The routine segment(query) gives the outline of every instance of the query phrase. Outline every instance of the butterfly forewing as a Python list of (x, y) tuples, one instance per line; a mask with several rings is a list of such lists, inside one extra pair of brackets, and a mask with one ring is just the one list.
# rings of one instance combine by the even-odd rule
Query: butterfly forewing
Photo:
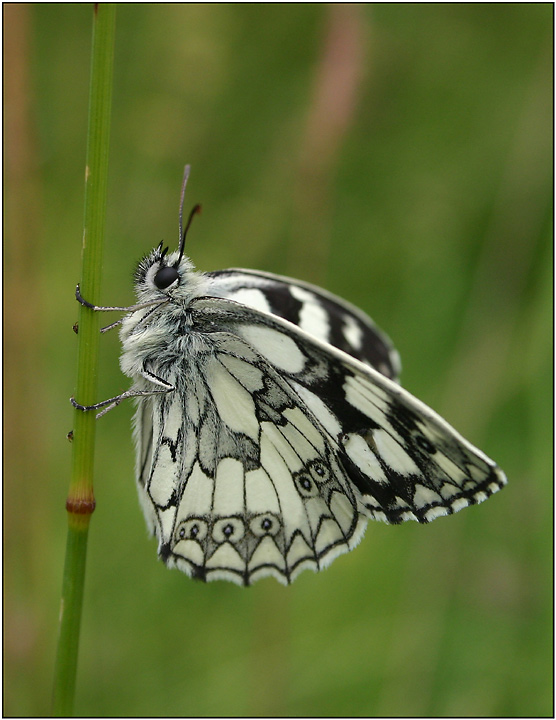
[(395, 523), (410, 519), (426, 522), (440, 515), (452, 513), (467, 505), (480, 502), (503, 486), (507, 480), (501, 470), (481, 452), (465, 440), (433, 411), (380, 373), (309, 336), (298, 328), (270, 316), (225, 300), (200, 299), (191, 304), (195, 320), (204, 332), (224, 328), (244, 338), (260, 357), (286, 381), (319, 432), (327, 437), (334, 451), (337, 462), (358, 492), (369, 517)]
[(219, 295), (236, 301), (260, 311), (278, 316), (296, 325), (310, 335), (343, 351), (374, 368), (391, 379), (397, 380), (401, 369), (399, 356), (390, 339), (375, 324), (369, 317), (358, 308), (331, 293), (308, 283), (264, 272), (241, 269), (230, 269), (205, 274), (211, 281), (210, 290), (212, 294)]

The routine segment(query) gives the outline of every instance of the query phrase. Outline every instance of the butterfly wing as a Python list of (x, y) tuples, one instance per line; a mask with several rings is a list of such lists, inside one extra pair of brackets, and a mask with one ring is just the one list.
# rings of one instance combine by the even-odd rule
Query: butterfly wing
[[(202, 580), (225, 579), (245, 585), (270, 574), (287, 585), (305, 568), (322, 569), (338, 555), (353, 548), (363, 534), (367, 520), (364, 507), (358, 505), (357, 494), (336, 457), (335, 449), (329, 439), (316, 427), (313, 418), (278, 372), (252, 349), (246, 341), (227, 332), (212, 333), (212, 351), (201, 357), (186, 359), (174, 378), (176, 392), (150, 399), (152, 455), (146, 450), (148, 420), (140, 405), (141, 421), (136, 425), (139, 465), (139, 493), (148, 524), (159, 539), (159, 553), (169, 567), (176, 566), (191, 576)], [(187, 382), (180, 386), (177, 377), (186, 374)]]
[(410, 519), (427, 522), (441, 515), (451, 514), (468, 505), (481, 502), (506, 484), (505, 475), (495, 463), (466, 440), (435, 412), (385, 376), (344, 353), (308, 335), (290, 323), (225, 300), (217, 301), (207, 298), (193, 302), (195, 322), (203, 332), (225, 330), (240, 337), (271, 366), (297, 395), (299, 404), (312, 414), (316, 427), (327, 437), (335, 450), (338, 462), (362, 497), (362, 501), (370, 517), (394, 523)]
[(211, 279), (211, 293), (234, 300), (257, 310), (275, 315), (295, 324), (310, 335), (347, 353), (377, 370), (391, 379), (396, 380), (401, 372), (400, 358), (388, 336), (378, 328), (371, 318), (355, 306), (317, 286), (294, 279), (260, 271), (241, 269), (230, 269), (205, 274)]
[[(159, 539), (159, 553), (166, 563), (204, 580), (225, 579), (246, 585), (269, 574), (288, 584), (305, 568), (320, 569), (359, 542), (369, 517), (395, 523), (410, 519), (425, 522), (484, 499), (504, 485), (505, 477), (495, 464), (461, 437), (436, 414), (383, 375), (334, 348), (315, 339), (291, 323), (226, 299), (202, 298), (190, 303), (191, 333), (202, 338), (209, 351), (183, 355), (183, 367), (174, 366), (175, 392), (149, 399), (152, 429), (146, 420), (137, 425), (140, 494), (147, 519)], [(151, 437), (152, 456), (145, 447)]]

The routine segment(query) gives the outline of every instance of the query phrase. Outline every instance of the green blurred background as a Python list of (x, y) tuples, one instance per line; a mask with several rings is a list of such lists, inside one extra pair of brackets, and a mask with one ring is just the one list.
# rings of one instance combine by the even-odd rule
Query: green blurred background
[[(321, 284), (365, 309), (393, 338), (404, 360), (403, 384), (503, 466), (510, 485), (487, 503), (425, 526), (390, 527), (372, 522), (361, 545), (318, 576), (306, 571), (289, 589), (268, 578), (245, 590), (226, 583), (198, 584), (157, 562), (155, 542), (147, 537), (134, 486), (129, 403), (98, 421), (96, 464), (96, 511), (91, 524), (76, 703), (79, 715), (294, 715), (400, 715), (547, 716), (552, 710), (552, 4), (197, 5), (129, 4), (118, 6), (107, 228), (102, 296), (104, 304), (130, 304), (134, 263), (161, 240), (177, 243), (179, 191), (184, 163), (193, 164), (185, 205), (203, 204), (188, 239), (188, 252), (201, 270), (241, 265), (291, 275)], [(4, 385), (4, 715), (41, 715), (49, 712), (66, 529), (64, 504), (69, 482), (71, 407), (76, 371), (74, 283), (79, 279), (92, 6), (76, 4), (4, 5), (5, 100)], [(99, 400), (126, 389), (129, 381), (119, 372), (117, 334), (102, 337)]]

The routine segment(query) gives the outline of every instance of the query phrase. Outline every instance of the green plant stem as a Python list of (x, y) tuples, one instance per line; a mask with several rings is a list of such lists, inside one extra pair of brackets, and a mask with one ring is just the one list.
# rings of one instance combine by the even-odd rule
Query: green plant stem
[[(83, 595), (89, 522), (95, 505), (93, 489), (93, 471), (95, 428), (95, 414), (74, 410), (72, 473), (66, 506), (68, 521), (68, 529), (60, 611), (58, 644), (55, 667), (53, 694), (53, 715), (68, 716), (73, 712), (82, 603)], [(101, 273), (107, 187), (109, 137), (113, 71), (113, 58), (116, 4), (103, 3), (94, 5), (94, 10), (86, 173), (85, 178), (85, 201), (81, 287), (82, 295), (90, 302), (98, 304)], [(99, 321), (94, 311), (80, 305), (78, 327), (78, 366), (76, 396), (81, 404), (88, 405), (95, 403), (99, 338)]]

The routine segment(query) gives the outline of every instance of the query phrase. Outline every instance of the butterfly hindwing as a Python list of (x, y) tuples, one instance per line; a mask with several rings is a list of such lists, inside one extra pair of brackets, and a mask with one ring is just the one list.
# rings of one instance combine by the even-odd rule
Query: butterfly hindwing
[[(305, 568), (322, 569), (341, 553), (350, 550), (361, 538), (366, 523), (365, 510), (337, 458), (334, 446), (277, 371), (241, 337), (223, 331), (211, 334), (211, 352), (193, 358), (185, 357), (177, 375), (187, 374), (188, 383), (175, 392), (154, 400), (153, 425), (154, 455), (139, 484), (143, 505), (154, 509), (160, 554), (169, 566), (177, 566), (190, 575), (206, 580), (223, 578), (247, 585), (262, 576), (273, 575), (282, 582), (289, 583)], [(179, 413), (179, 406), (189, 407), (189, 413)]]

